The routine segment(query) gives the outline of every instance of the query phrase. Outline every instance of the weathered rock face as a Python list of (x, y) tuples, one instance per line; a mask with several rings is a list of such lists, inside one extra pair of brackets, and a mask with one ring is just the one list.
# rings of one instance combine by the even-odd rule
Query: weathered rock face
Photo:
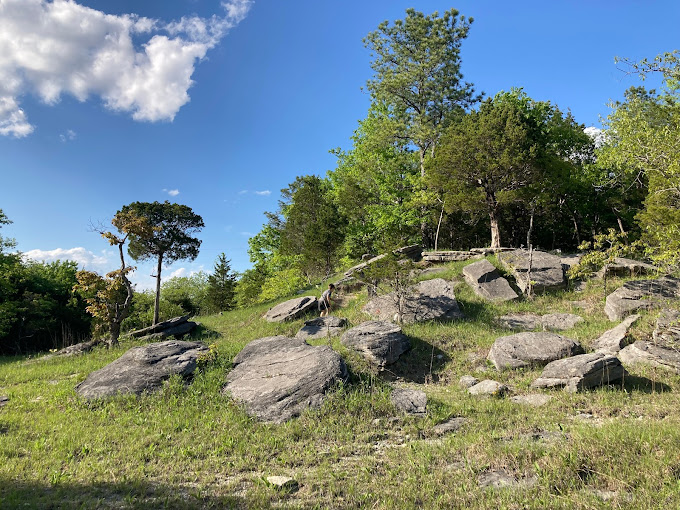
[(347, 331), (342, 335), (341, 342), (348, 347), (358, 351), (370, 362), (380, 367), (396, 362), (399, 357), (411, 347), (408, 339), (402, 332), (401, 328), (396, 324), (386, 321), (367, 321)]
[(348, 375), (345, 363), (340, 356), (327, 346), (312, 347), (302, 339), (295, 339), (282, 336), (260, 338), (249, 343), (233, 360), (234, 368), (228, 375), (224, 393), (243, 403), (249, 414), (267, 422), (281, 423), (295, 417), (308, 408), (317, 408), (322, 404), (326, 391), (337, 381), (346, 380)]
[(422, 255), (424, 261), (436, 263), (441, 263), (457, 261), (463, 261), (473, 259), (478, 259), (483, 257), (483, 255), (474, 253), (469, 251), (434, 251), (430, 252), (424, 252)]
[(76, 387), (77, 394), (87, 399), (93, 399), (128, 393), (137, 394), (158, 389), (170, 376), (175, 375), (186, 377), (192, 375), (196, 367), (197, 358), (203, 353), (209, 351), (206, 346), (197, 342), (188, 342), (171, 340), (130, 349), (118, 359), (101, 369), (91, 373), (85, 380)]
[(487, 379), (478, 383), (475, 385), (468, 388), (468, 392), (472, 395), (480, 395), (495, 396), (499, 397), (505, 395), (510, 389), (505, 385), (496, 381), (490, 380)]
[(547, 404), (553, 397), (549, 395), (539, 394), (531, 394), (527, 395), (520, 395), (509, 398), (514, 403), (535, 407), (539, 407)]
[(478, 295), (490, 301), (499, 302), (516, 299), (518, 296), (515, 291), (511, 288), (508, 282), (505, 278), (501, 277), (497, 269), (486, 259), (482, 259), (463, 268), (463, 273), (465, 280)]
[(491, 347), (488, 358), (498, 370), (515, 369), (530, 366), (543, 366), (555, 360), (583, 353), (583, 349), (578, 342), (554, 333), (538, 332), (533, 333), (527, 332), (498, 338)]
[(607, 297), (604, 311), (611, 321), (617, 321), (636, 311), (643, 309), (648, 309), (662, 305), (664, 299), (671, 298), (680, 297), (680, 279), (667, 276), (654, 280), (645, 280), (629, 281), (609, 295)]
[(503, 326), (510, 329), (521, 330), (529, 330), (538, 329), (554, 331), (559, 331), (573, 328), (578, 323), (583, 322), (583, 318), (577, 315), (565, 313), (554, 313), (541, 316), (536, 314), (511, 314), (499, 317), (498, 322)]
[(563, 268), (565, 272), (569, 270), (572, 267), (580, 263), (581, 255), (575, 254), (562, 254), (560, 258)]
[(545, 367), (541, 376), (532, 383), (531, 387), (541, 388), (564, 387), (566, 391), (574, 392), (620, 381), (627, 374), (618, 358), (602, 353), (583, 354), (551, 362)]
[(424, 391), (405, 388), (396, 388), (392, 391), (391, 398), (392, 404), (399, 410), (408, 414), (423, 415), (426, 413), (427, 396)]
[(657, 319), (656, 327), (653, 333), (653, 337), (656, 343), (657, 342), (671, 346), (680, 348), (680, 310), (668, 309), (661, 310), (662, 311)]
[(365, 261), (349, 269), (344, 273), (346, 277), (350, 277), (356, 273), (360, 273), (370, 265), (384, 258), (387, 254), (383, 254), (376, 256)]
[(605, 332), (594, 342), (592, 346), (595, 351), (615, 355), (624, 347), (626, 338), (629, 330), (633, 323), (639, 319), (640, 315), (636, 314), (630, 316), (617, 326)]
[(469, 250), (473, 253), (481, 254), (482, 256), (486, 256), (490, 254), (493, 254), (502, 252), (513, 251), (515, 248), (505, 247), (494, 248), (486, 247), (481, 247), (479, 248), (472, 248)]
[(419, 245), (411, 245), (403, 247), (394, 250), (394, 254), (399, 256), (403, 256), (408, 258), (416, 262), (422, 260), (422, 247)]
[(185, 335), (190, 333), (198, 324), (188, 320), (191, 315), (185, 315), (164, 321), (152, 326), (131, 332), (130, 336), (138, 338), (142, 338), (149, 341), (153, 341), (173, 337), (180, 338)]
[[(411, 293), (402, 300), (402, 322), (409, 323), (437, 319), (454, 319), (463, 317), (456, 300), (452, 283), (440, 278), (420, 282), (413, 287)], [(372, 299), (364, 306), (363, 311), (380, 320), (395, 320), (399, 313), (398, 299), (394, 293)]]
[(316, 310), (317, 304), (317, 298), (310, 296), (301, 297), (292, 299), (279, 304), (268, 310), (264, 317), (269, 322), (282, 322), (296, 319), (313, 310)]
[(534, 292), (540, 292), (552, 289), (560, 289), (565, 287), (565, 279), (561, 259), (554, 255), (538, 250), (534, 250), (531, 255), (531, 272), (528, 278), (527, 275), (530, 263), (530, 254), (528, 250), (517, 250), (499, 253), (498, 258), (507, 270), (511, 272), (514, 276), (518, 287), (524, 292), (527, 288), (530, 281), (534, 282), (533, 287)]
[(633, 276), (653, 273), (658, 270), (656, 267), (650, 264), (626, 258), (616, 257), (613, 263), (605, 265), (597, 274), (597, 276), (602, 277), (606, 271), (608, 275), (619, 276)]
[(332, 337), (342, 334), (347, 323), (347, 319), (331, 316), (327, 316), (325, 317), (320, 317), (306, 321), (303, 326), (296, 335), (296, 338), (306, 339), (304, 340)]
[(636, 342), (622, 349), (619, 353), (620, 360), (627, 365), (631, 366), (639, 364), (648, 365), (670, 370), (676, 373), (680, 373), (680, 350), (666, 347), (643, 341), (636, 341)]

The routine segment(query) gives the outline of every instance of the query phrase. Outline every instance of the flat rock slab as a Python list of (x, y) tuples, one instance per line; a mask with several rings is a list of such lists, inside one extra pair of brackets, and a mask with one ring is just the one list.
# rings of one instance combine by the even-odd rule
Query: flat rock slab
[(438, 435), (442, 435), (459, 431), (468, 420), (463, 417), (454, 417), (444, 422), (443, 422), (433, 427), (433, 432)]
[(522, 368), (532, 366), (543, 366), (553, 361), (584, 352), (580, 344), (573, 340), (554, 333), (542, 332), (527, 332), (498, 338), (492, 346), (487, 359), (492, 362), (498, 370)]
[[(543, 251), (535, 250), (530, 254), (528, 250), (514, 250), (497, 254), (498, 258), (506, 269), (512, 273), (519, 288), (525, 293), (530, 281), (533, 282), (533, 288), (534, 292), (542, 292), (547, 290), (564, 288), (566, 283), (561, 258)], [(528, 278), (527, 274), (531, 264), (531, 272)]]
[(370, 265), (386, 257), (386, 254), (383, 254), (376, 256), (365, 261), (347, 270), (344, 274), (346, 277), (350, 277), (356, 273), (360, 273)]
[(76, 387), (76, 393), (85, 399), (92, 399), (108, 397), (118, 394), (139, 394), (156, 390), (161, 387), (162, 383), (173, 375), (179, 375), (183, 377), (189, 377), (195, 370), (198, 356), (209, 351), (202, 343), (171, 340), (139, 347), (132, 348), (115, 361), (97, 371), (90, 373), (85, 380)]
[(156, 332), (141, 337), (142, 340), (151, 341), (155, 341), (164, 340), (173, 337), (178, 339), (190, 333), (198, 326), (198, 323), (191, 321), (186, 321), (171, 327), (166, 328)]
[(583, 354), (551, 362), (544, 369), (540, 377), (533, 382), (531, 386), (535, 388), (544, 388), (563, 387), (567, 391), (573, 392), (609, 384), (620, 381), (627, 374), (618, 358), (602, 353)]
[(339, 336), (344, 331), (347, 324), (347, 319), (331, 316), (325, 316), (305, 321), (304, 326), (296, 333), (296, 338), (306, 339), (306, 340), (323, 338)]
[(614, 328), (609, 330), (604, 333), (593, 343), (592, 347), (595, 351), (615, 355), (625, 346), (625, 342), (630, 328), (634, 322), (636, 322), (640, 317), (639, 313), (630, 316)]
[(395, 388), (391, 394), (391, 402), (397, 409), (408, 414), (423, 415), (426, 413), (427, 397), (426, 393), (420, 390), (404, 388)]
[(480, 247), (476, 248), (472, 248), (469, 250), (473, 253), (482, 254), (480, 255), (485, 256), (502, 252), (512, 251), (516, 250), (514, 248), (506, 247), (491, 248), (489, 247)]
[(483, 255), (474, 253), (469, 251), (433, 251), (431, 252), (424, 252), (422, 255), (423, 260), (428, 262), (441, 263), (457, 261), (464, 261), (466, 260), (482, 258)]
[(654, 329), (653, 336), (655, 342), (666, 345), (666, 346), (680, 348), (680, 310), (670, 309), (663, 309), (657, 319), (655, 330)]
[(296, 492), (299, 488), (299, 483), (292, 478), (285, 476), (268, 476), (266, 479), (269, 484), (279, 490), (287, 492)]
[[(458, 319), (463, 317), (455, 297), (452, 283), (440, 278), (420, 282), (414, 286), (409, 294), (403, 298), (402, 307), (402, 323), (411, 323), (436, 319)], [(380, 320), (395, 320), (398, 316), (398, 297), (393, 293), (372, 299), (364, 306), (363, 311)]]
[(614, 263), (606, 264), (596, 275), (603, 278), (605, 271), (608, 275), (617, 276), (633, 276), (647, 274), (651, 274), (657, 271), (657, 267), (647, 263), (627, 258), (618, 257), (614, 259)]
[(478, 383), (472, 387), (468, 388), (468, 393), (472, 395), (481, 396), (487, 395), (490, 396), (502, 396), (506, 394), (510, 389), (505, 385), (496, 381), (487, 379)]
[(501, 326), (511, 329), (518, 330), (533, 330), (537, 329), (554, 331), (558, 331), (570, 329), (583, 322), (583, 318), (575, 314), (563, 313), (554, 313), (543, 315), (539, 315), (530, 313), (526, 314), (520, 314), (510, 314), (499, 317), (498, 321)]
[(338, 381), (345, 381), (348, 375), (346, 366), (342, 358), (328, 346), (311, 347), (305, 340), (290, 338), (283, 336), (261, 338), (250, 342), (233, 360), (234, 367), (227, 377), (227, 383), (223, 391), (244, 404), (247, 412), (265, 422), (281, 423), (295, 417), (308, 408), (318, 408), (322, 404), (326, 391)]
[(282, 322), (296, 319), (313, 310), (316, 310), (317, 304), (317, 298), (310, 296), (303, 296), (286, 301), (275, 306), (267, 311), (263, 318), (269, 322)]
[(388, 321), (367, 321), (346, 331), (341, 338), (341, 344), (358, 351), (370, 362), (380, 367), (396, 362), (400, 356), (411, 348), (410, 342), (398, 325)]
[(514, 403), (525, 405), (533, 407), (540, 407), (547, 404), (553, 397), (549, 395), (541, 394), (531, 394), (527, 395), (519, 395), (511, 397), (510, 400)]
[(680, 350), (661, 346), (649, 342), (641, 341), (636, 342), (622, 349), (619, 353), (620, 360), (628, 366), (641, 364), (653, 366), (680, 373)]
[(423, 251), (421, 245), (410, 245), (396, 249), (393, 253), (398, 256), (403, 256), (408, 258), (416, 262), (422, 260), (422, 253)]
[(463, 274), (466, 282), (474, 291), (478, 295), (489, 301), (496, 302), (501, 302), (515, 299), (519, 296), (511, 287), (506, 279), (502, 277), (496, 268), (487, 259), (482, 259), (463, 268)]
[[(134, 338), (143, 337), (157, 333), (160, 333), (166, 330), (177, 328), (188, 321), (191, 316), (189, 315), (178, 317), (176, 317), (139, 330), (134, 331), (128, 334)], [(195, 323), (191, 323), (195, 326)]]
[(648, 309), (662, 305), (664, 299), (671, 299), (680, 297), (680, 279), (667, 276), (654, 280), (639, 280), (626, 282), (623, 286), (619, 288), (607, 296), (604, 310), (606, 314), (611, 321), (617, 321), (621, 320), (628, 315), (642, 309)]

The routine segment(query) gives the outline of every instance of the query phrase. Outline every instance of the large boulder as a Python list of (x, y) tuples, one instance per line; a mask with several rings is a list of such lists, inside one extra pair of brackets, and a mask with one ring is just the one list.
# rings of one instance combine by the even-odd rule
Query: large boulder
[(615, 355), (623, 348), (630, 328), (635, 321), (641, 317), (638, 313), (630, 316), (614, 328), (609, 330), (604, 333), (593, 343), (592, 347), (595, 351)]
[(153, 341), (173, 337), (180, 338), (190, 333), (199, 324), (188, 320), (191, 316), (187, 315), (176, 317), (139, 330), (131, 332), (130, 336), (143, 339), (149, 341)]
[(398, 256), (406, 257), (410, 259), (415, 262), (422, 260), (422, 247), (419, 245), (410, 245), (396, 249), (393, 253)]
[(583, 321), (583, 318), (575, 314), (561, 313), (554, 313), (543, 315), (530, 313), (526, 314), (510, 314), (499, 317), (498, 322), (503, 326), (510, 329), (519, 330), (531, 330), (538, 329), (554, 331), (560, 331), (572, 328)]
[(540, 332), (527, 332), (498, 338), (491, 347), (488, 358), (498, 370), (515, 369), (530, 366), (543, 366), (553, 361), (585, 352), (579, 343), (573, 340), (554, 333)]
[(463, 267), (463, 273), (465, 280), (478, 295), (490, 301), (499, 302), (516, 299), (518, 296), (515, 291), (511, 288), (507, 280), (501, 276), (496, 268), (487, 259), (483, 259)]
[[(502, 252), (496, 255), (506, 269), (512, 273), (519, 288), (525, 293), (530, 281), (533, 282), (533, 288), (534, 292), (540, 292), (552, 289), (561, 289), (565, 287), (565, 281), (564, 272), (561, 259), (554, 255), (538, 250), (534, 250), (530, 253), (528, 250), (518, 249), (512, 251)], [(530, 265), (532, 271), (528, 274)]]
[(651, 274), (657, 271), (658, 268), (650, 264), (628, 258), (616, 257), (613, 263), (607, 264), (597, 273), (597, 276), (602, 277), (605, 272), (610, 276), (619, 276), (628, 277), (646, 274)]
[[(436, 319), (455, 319), (463, 317), (455, 297), (452, 283), (440, 278), (420, 282), (411, 288), (406, 296), (402, 296), (401, 303), (401, 319), (404, 324)], [(372, 299), (364, 306), (363, 311), (379, 320), (399, 320), (399, 303), (400, 299), (395, 292)]]
[(674, 344), (680, 347), (680, 310), (668, 309), (661, 310), (662, 311), (657, 319), (656, 327), (653, 333), (653, 337), (656, 342), (667, 344)]
[(478, 259), (483, 257), (483, 255), (474, 253), (469, 251), (432, 251), (422, 253), (423, 260), (427, 262), (440, 263), (459, 261), (463, 261), (473, 259)]
[(307, 340), (338, 336), (343, 332), (347, 323), (347, 319), (331, 316), (326, 316), (324, 317), (319, 317), (306, 321), (305, 322), (303, 327), (297, 332), (296, 337)]
[(649, 309), (661, 305), (665, 299), (680, 297), (680, 279), (667, 276), (654, 280), (639, 280), (626, 282), (623, 286), (617, 289), (612, 293), (607, 296), (604, 310), (606, 314), (611, 321), (616, 321), (621, 320), (628, 315), (642, 309)]
[(342, 344), (361, 353), (368, 361), (380, 367), (394, 363), (405, 352), (409, 350), (411, 346), (409, 341), (398, 325), (387, 321), (367, 321), (345, 332), (341, 339)]
[(622, 362), (629, 366), (633, 366), (639, 364), (657, 367), (672, 371), (676, 373), (680, 373), (680, 350), (659, 345), (644, 341), (637, 341), (632, 344), (622, 349), (619, 353), (619, 357)]
[(315, 310), (317, 306), (317, 299), (312, 296), (303, 296), (286, 301), (275, 306), (268, 310), (264, 316), (265, 320), (269, 322), (281, 322), (293, 320), (298, 318), (313, 310)]
[(566, 391), (574, 392), (620, 381), (627, 374), (618, 358), (604, 353), (588, 353), (550, 362), (544, 369), (540, 377), (533, 382), (531, 386), (535, 388), (543, 388), (564, 387)]
[(357, 273), (359, 274), (370, 265), (386, 257), (386, 254), (382, 254), (371, 258), (347, 270), (344, 274), (346, 277), (350, 277)]
[(283, 336), (277, 336), (257, 339), (249, 343), (233, 360), (234, 367), (227, 377), (227, 383), (223, 391), (244, 404), (247, 412), (265, 422), (281, 423), (295, 417), (308, 408), (317, 408), (322, 404), (326, 391), (338, 381), (345, 381), (348, 376), (347, 369), (343, 359), (328, 346), (311, 347), (305, 340), (290, 338)]
[(118, 394), (136, 394), (157, 390), (171, 375), (179, 375), (183, 377), (188, 377), (192, 375), (196, 367), (198, 357), (209, 350), (202, 343), (171, 340), (130, 349), (115, 361), (96, 371), (89, 374), (85, 380), (76, 387), (77, 394), (86, 399), (92, 399), (112, 396)]

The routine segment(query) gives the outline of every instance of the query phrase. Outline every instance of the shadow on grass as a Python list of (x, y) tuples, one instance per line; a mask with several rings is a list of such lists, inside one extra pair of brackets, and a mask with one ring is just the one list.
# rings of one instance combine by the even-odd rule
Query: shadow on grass
[(411, 350), (403, 355), (393, 364), (386, 367), (380, 374), (381, 378), (386, 381), (402, 380), (421, 384), (438, 382), (441, 371), (450, 358), (445, 352), (432, 344), (419, 338), (408, 336), (411, 346)]
[(458, 298), (458, 305), (461, 311), (465, 316), (464, 320), (478, 322), (482, 322), (486, 324), (493, 324), (495, 317), (494, 312), (488, 304), (475, 301), (469, 301)]
[(646, 393), (650, 394), (655, 393), (671, 392), (671, 387), (667, 384), (644, 377), (628, 375), (624, 380), (623, 388), (628, 391), (632, 391)]
[(207, 327), (200, 323), (189, 335), (191, 340), (200, 341), (208, 341), (222, 337), (220, 333)]
[[(272, 508), (272, 504), (280, 505), (290, 494), (283, 492), (277, 492), (272, 488), (271, 496), (263, 495), (259, 498), (250, 498), (239, 495), (216, 495), (208, 494), (199, 487), (180, 488), (176, 486), (154, 484), (141, 480), (117, 483), (97, 483), (85, 485), (54, 480), (54, 485), (11, 481), (0, 478), (0, 499), (3, 509), (47, 509), (116, 508), (147, 509), (177, 509)], [(55, 472), (54, 477), (62, 476)]]

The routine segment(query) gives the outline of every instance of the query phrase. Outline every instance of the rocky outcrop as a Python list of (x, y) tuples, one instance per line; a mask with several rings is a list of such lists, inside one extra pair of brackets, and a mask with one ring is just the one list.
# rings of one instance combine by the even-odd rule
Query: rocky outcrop
[(483, 257), (483, 255), (474, 253), (469, 251), (432, 251), (422, 253), (423, 261), (435, 263), (443, 263), (457, 261), (464, 261), (472, 259), (478, 259)]
[(380, 367), (391, 364), (397, 361), (401, 355), (410, 349), (410, 342), (398, 325), (387, 321), (367, 321), (345, 332), (341, 339), (342, 344), (361, 353), (369, 362)]
[(653, 335), (654, 341), (660, 343), (680, 347), (680, 310), (668, 309), (661, 310), (662, 311), (657, 319), (656, 326)]
[(297, 332), (296, 337), (297, 338), (308, 340), (338, 336), (344, 331), (347, 324), (347, 319), (331, 316), (327, 316), (325, 317), (320, 317), (305, 321), (304, 326)]
[(551, 362), (544, 369), (540, 377), (533, 382), (531, 386), (535, 388), (544, 388), (563, 387), (567, 391), (574, 392), (599, 386), (606, 385), (621, 381), (627, 374), (618, 358), (602, 353), (583, 354)]
[(263, 318), (269, 322), (282, 322), (296, 319), (316, 309), (317, 305), (317, 299), (312, 296), (303, 296), (286, 301), (275, 306), (268, 310)]
[(422, 260), (422, 247), (419, 245), (410, 245), (396, 249), (393, 253), (398, 256), (402, 256), (410, 259), (415, 262)]
[(612, 355), (616, 355), (625, 345), (625, 341), (630, 328), (635, 321), (640, 318), (640, 315), (636, 314), (630, 316), (617, 326), (605, 332), (593, 343), (592, 348), (597, 352), (602, 352)]
[(436, 319), (455, 319), (463, 317), (455, 297), (452, 283), (437, 277), (437, 279), (423, 281), (413, 286), (407, 294), (400, 299), (396, 293), (392, 293), (372, 299), (364, 306), (363, 311), (380, 320), (398, 320), (400, 314), (403, 324)]
[(498, 370), (515, 369), (530, 366), (543, 366), (555, 360), (583, 353), (583, 349), (578, 342), (554, 333), (538, 332), (533, 333), (527, 332), (498, 338), (491, 347), (488, 358)]
[(665, 299), (670, 299), (680, 297), (680, 279), (666, 276), (655, 280), (642, 280), (630, 281), (607, 296), (604, 310), (610, 320), (615, 321), (621, 320), (628, 315), (639, 310), (662, 306)]
[(351, 277), (356, 273), (360, 273), (370, 265), (386, 257), (386, 254), (383, 254), (376, 256), (365, 261), (345, 271), (344, 275), (347, 277)]
[(479, 396), (485, 395), (488, 396), (494, 396), (499, 397), (505, 395), (510, 389), (505, 385), (496, 381), (490, 380), (487, 379), (476, 384), (468, 389), (468, 393), (472, 395)]
[(607, 264), (599, 271), (597, 272), (597, 276), (602, 277), (606, 271), (607, 275), (612, 276), (618, 276), (629, 277), (647, 274), (651, 274), (656, 272), (657, 268), (650, 264), (627, 258), (616, 257), (613, 263)]
[(650, 342), (642, 341), (636, 341), (636, 342), (622, 349), (619, 353), (619, 357), (621, 361), (628, 366), (632, 366), (640, 364), (657, 367), (672, 371), (676, 373), (680, 373), (680, 350), (654, 344)]
[[(537, 250), (531, 251), (518, 249), (511, 251), (499, 253), (498, 258), (506, 269), (512, 273), (519, 288), (525, 293), (530, 281), (533, 282), (533, 288), (534, 292), (542, 292), (546, 290), (559, 289), (564, 288), (566, 283), (562, 263), (560, 258), (549, 253)], [(530, 265), (531, 267), (530, 275), (528, 274)]]
[(510, 251), (514, 251), (514, 248), (506, 247), (491, 248), (489, 247), (481, 247), (477, 248), (472, 248), (469, 250), (473, 253), (482, 254), (480, 255), (485, 256), (493, 254)]
[(475, 293), (487, 300), (494, 302), (501, 302), (516, 299), (518, 296), (515, 291), (511, 288), (507, 280), (501, 276), (496, 268), (487, 259), (483, 259), (463, 267), (463, 273), (465, 280)]
[(249, 343), (233, 360), (234, 368), (228, 375), (224, 392), (244, 404), (247, 413), (266, 422), (280, 423), (295, 417), (308, 408), (317, 408), (322, 404), (325, 394), (337, 381), (346, 380), (348, 375), (345, 363), (340, 356), (327, 346), (312, 347), (302, 339), (295, 339), (282, 336), (260, 338)]
[(391, 402), (397, 409), (408, 414), (421, 415), (426, 415), (427, 396), (424, 391), (405, 388), (395, 388), (391, 394)]
[(577, 324), (583, 322), (583, 318), (577, 315), (565, 313), (553, 313), (540, 316), (540, 315), (528, 313), (530, 314), (509, 314), (498, 318), (499, 324), (504, 327), (516, 330), (532, 330), (539, 329), (553, 331), (559, 331), (573, 328)]
[(198, 357), (209, 349), (201, 343), (171, 340), (130, 349), (118, 359), (101, 369), (89, 374), (85, 380), (76, 387), (76, 393), (85, 399), (92, 399), (112, 396), (118, 394), (137, 394), (157, 390), (171, 375), (179, 375), (186, 378), (192, 375), (196, 367)]
[(180, 338), (190, 333), (199, 324), (188, 320), (191, 316), (185, 315), (164, 321), (146, 328), (131, 332), (129, 335), (136, 338), (143, 338), (144, 340), (151, 341), (166, 339), (170, 337)]

